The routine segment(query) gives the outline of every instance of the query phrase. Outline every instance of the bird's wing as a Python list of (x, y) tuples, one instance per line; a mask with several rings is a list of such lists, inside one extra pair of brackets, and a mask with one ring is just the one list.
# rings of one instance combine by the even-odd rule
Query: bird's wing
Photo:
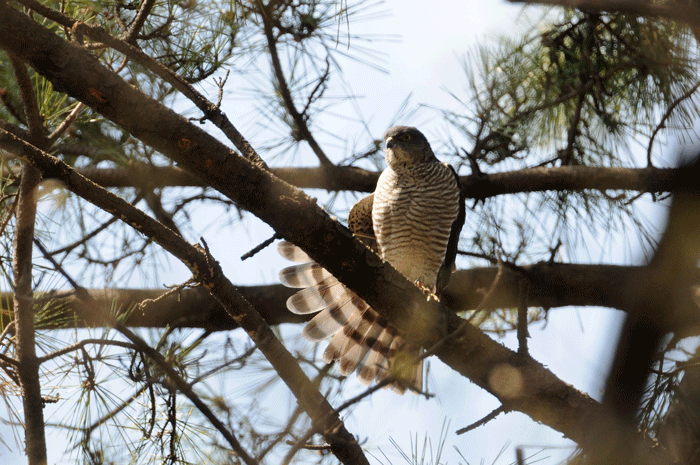
[(454, 168), (450, 165), (445, 164), (451, 170), (459, 190), (459, 211), (457, 216), (452, 225), (450, 235), (447, 246), (444, 261), (439, 271), (436, 288), (438, 294), (446, 287), (449, 282), (454, 269), (460, 234), (465, 222), (466, 211), (465, 210), (465, 200), (463, 186), (459, 177)]
[(372, 216), (372, 211), (374, 200), (374, 194), (370, 194), (354, 204), (348, 216), (348, 228), (363, 242), (369, 247), (376, 252), (377, 247)]

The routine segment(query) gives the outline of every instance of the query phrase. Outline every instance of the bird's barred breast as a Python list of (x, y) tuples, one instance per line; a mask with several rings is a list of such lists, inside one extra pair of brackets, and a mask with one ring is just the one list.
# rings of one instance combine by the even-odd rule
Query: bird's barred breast
[(439, 269), (444, 260), (452, 225), (458, 215), (459, 207), (459, 190), (452, 172), (446, 164), (432, 162), (403, 168), (396, 170), (387, 168), (380, 177), (375, 193), (373, 216), (374, 227), (378, 242), (380, 255), (399, 271), (412, 281), (419, 280), (427, 287), (435, 286)]

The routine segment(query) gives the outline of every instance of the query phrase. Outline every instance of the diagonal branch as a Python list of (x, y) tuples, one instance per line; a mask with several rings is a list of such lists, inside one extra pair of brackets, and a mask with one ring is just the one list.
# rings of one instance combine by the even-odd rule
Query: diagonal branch
[[(686, 313), (690, 304), (686, 289), (691, 285), (692, 273), (697, 270), (697, 264), (700, 257), (700, 190), (696, 184), (688, 184), (687, 190), (674, 196), (667, 225), (657, 250), (650, 262), (644, 279), (623, 291), (632, 306), (638, 307), (638, 314), (627, 316), (620, 335), (612, 368), (606, 384), (604, 402), (615, 414), (621, 428), (616, 431), (602, 430), (600, 434), (611, 433), (606, 435), (610, 446), (604, 450), (595, 451), (594, 464), (613, 463), (635, 463), (637, 451), (631, 446), (630, 433), (637, 429), (637, 417), (647, 386), (647, 381), (655, 361), (659, 343), (664, 335), (678, 330), (674, 323), (680, 314)], [(684, 168), (689, 179), (697, 179), (700, 174), (700, 157), (694, 163)]]

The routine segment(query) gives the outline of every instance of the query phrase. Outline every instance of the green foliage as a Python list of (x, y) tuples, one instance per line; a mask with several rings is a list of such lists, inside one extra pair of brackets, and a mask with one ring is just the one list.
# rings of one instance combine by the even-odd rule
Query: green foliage
[[(472, 97), (459, 112), (445, 114), (475, 145), (472, 156), (490, 166), (512, 159), (521, 160), (527, 153), (527, 166), (559, 162), (563, 164), (620, 165), (619, 149), (626, 146), (630, 136), (650, 135), (661, 114), (695, 84), (698, 64), (687, 30), (670, 21), (617, 14), (594, 14), (571, 10), (559, 20), (543, 24), (540, 31), (516, 40), (505, 40), (497, 50), (482, 47), (477, 55), (464, 62), (470, 76)], [(676, 122), (688, 125), (697, 115), (697, 108), (690, 99), (677, 109)]]

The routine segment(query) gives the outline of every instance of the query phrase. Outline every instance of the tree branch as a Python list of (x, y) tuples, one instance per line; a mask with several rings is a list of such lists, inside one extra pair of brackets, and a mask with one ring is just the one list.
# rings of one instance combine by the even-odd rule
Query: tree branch
[[(529, 283), (527, 297), (528, 306), (550, 308), (570, 306), (603, 306), (631, 313), (637, 311), (620, 292), (626, 283), (638, 283), (647, 270), (642, 266), (586, 265), (542, 262), (537, 264), (523, 266)], [(102, 309), (116, 308), (119, 316), (144, 301), (149, 301), (143, 312), (131, 312), (124, 324), (133, 327), (180, 327), (203, 328), (215, 331), (231, 330), (239, 327), (209, 293), (205, 288), (185, 288), (160, 300), (169, 290), (151, 289), (93, 289), (88, 291)], [(494, 266), (455, 271), (442, 297), (443, 302), (453, 313), (473, 310), (483, 299), (483, 295), (495, 278), (498, 269)], [(314, 315), (298, 315), (286, 310), (286, 300), (296, 291), (278, 284), (253, 286), (236, 286), (241, 295), (252, 305), (269, 325), (306, 323)], [(35, 296), (35, 301), (51, 302), (49, 316), (42, 319), (41, 329), (64, 328), (67, 321), (78, 327), (101, 327), (107, 324), (104, 318), (87, 307), (72, 293), (51, 292)], [(525, 275), (505, 266), (490, 299), (482, 305), (482, 309), (515, 308), (518, 304), (518, 292)], [(0, 293), (0, 302), (10, 304), (0, 315), (0, 327), (5, 327), (11, 320), (7, 318), (13, 307), (10, 293)], [(676, 321), (677, 326), (684, 325), (688, 335), (700, 332), (697, 322), (687, 319)], [(700, 269), (691, 274), (695, 285), (688, 289), (688, 296), (691, 300), (697, 295), (700, 282)], [(691, 314), (697, 307), (693, 305), (686, 313)]]
[[(36, 349), (32, 279), (33, 267), (32, 257), (34, 232), (37, 209), (37, 188), (41, 178), (39, 171), (28, 163), (23, 163), (16, 208), (16, 224), (13, 251), (14, 292), (15, 322), (17, 330), (17, 372), (22, 391), (26, 448), (29, 465), (45, 465), (47, 460), (43, 404), (39, 374), (40, 364), (36, 354)], [(21, 94), (30, 138), (36, 145), (46, 145), (44, 130), (37, 102), (35, 91), (25, 65), (17, 56), (8, 52)]]
[[(466, 198), (480, 199), (508, 194), (532, 192), (576, 190), (595, 190), (603, 192), (610, 190), (624, 190), (644, 193), (677, 192), (685, 188), (679, 181), (681, 173), (678, 168), (640, 168), (565, 166), (564, 167), (532, 168), (476, 176), (468, 175), (461, 176)], [(78, 172), (103, 187), (140, 187), (148, 186), (153, 188), (174, 187), (206, 187), (208, 183), (177, 167), (138, 164), (133, 166), (114, 168), (78, 168)], [(380, 172), (345, 166), (339, 166), (329, 170), (323, 167), (299, 167), (271, 168), (272, 174), (299, 188), (311, 188), (335, 191), (373, 192)]]
[[(615, 413), (617, 429), (604, 429), (599, 432), (610, 442), (607, 448), (590, 451), (594, 457), (593, 464), (621, 463), (636, 463), (638, 451), (633, 447), (632, 434), (638, 427), (637, 417), (647, 386), (647, 381), (656, 358), (659, 343), (664, 335), (673, 332), (678, 337), (676, 323), (680, 315), (684, 315), (693, 304), (686, 291), (692, 282), (692, 272), (697, 270), (697, 265), (700, 258), (700, 191), (695, 184), (688, 184), (688, 190), (674, 196), (667, 225), (658, 247), (647, 268), (647, 274), (637, 283), (630, 283), (622, 292), (630, 302), (630, 306), (639, 308), (636, 313), (627, 315), (620, 335), (613, 364), (606, 385), (603, 403)], [(696, 157), (694, 164), (684, 167), (687, 179), (697, 179), (700, 174), (700, 157)], [(697, 315), (697, 308), (692, 312)]]

